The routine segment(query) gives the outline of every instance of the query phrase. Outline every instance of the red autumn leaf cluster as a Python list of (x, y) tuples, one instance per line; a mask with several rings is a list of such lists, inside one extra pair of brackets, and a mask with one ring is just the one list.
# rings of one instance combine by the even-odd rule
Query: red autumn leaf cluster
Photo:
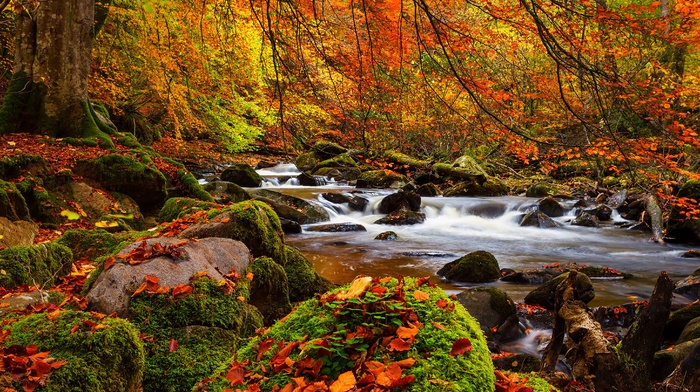
[(15, 345), (7, 347), (0, 347), (0, 374), (9, 374), (13, 381), (21, 384), (25, 392), (30, 392), (40, 386), (45, 386), (52, 372), (66, 364), (66, 362), (49, 357), (50, 351), (39, 352), (37, 345), (22, 346)]
[(528, 377), (521, 377), (514, 373), (504, 373), (497, 369), (495, 372), (496, 379), (495, 384), (495, 392), (533, 392), (533, 388), (524, 384), (528, 382)]
[(187, 243), (187, 240), (183, 240), (175, 244), (164, 246), (156, 242), (149, 246), (146, 240), (143, 240), (140, 245), (126, 254), (118, 254), (117, 257), (122, 259), (132, 265), (143, 263), (151, 259), (161, 256), (166, 256), (174, 260), (187, 256), (185, 252), (181, 247)]

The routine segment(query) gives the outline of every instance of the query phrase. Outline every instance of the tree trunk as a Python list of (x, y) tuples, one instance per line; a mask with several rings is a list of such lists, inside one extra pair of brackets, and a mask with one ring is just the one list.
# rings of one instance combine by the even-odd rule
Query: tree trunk
[(94, 13), (94, 0), (42, 0), (34, 5), (21, 3), (17, 15), (17, 38), (13, 75), (0, 112), (0, 134), (22, 132), (45, 134), (60, 137), (96, 137), (106, 143), (110, 143), (100, 129), (88, 100), (88, 75), (90, 70)]

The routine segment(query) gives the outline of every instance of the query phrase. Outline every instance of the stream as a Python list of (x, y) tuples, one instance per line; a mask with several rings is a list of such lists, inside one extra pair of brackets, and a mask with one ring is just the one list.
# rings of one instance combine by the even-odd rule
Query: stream
[[(431, 280), (449, 293), (457, 293), (470, 286), (444, 282), (435, 274), (443, 265), (473, 251), (484, 250), (493, 253), (501, 267), (521, 270), (541, 268), (543, 264), (570, 262), (611, 268), (634, 275), (627, 279), (595, 279), (596, 298), (589, 306), (615, 305), (649, 297), (660, 271), (666, 271), (674, 281), (684, 278), (697, 268), (697, 260), (680, 257), (690, 247), (676, 244), (663, 245), (650, 241), (651, 233), (621, 228), (614, 224), (625, 221), (614, 211), (612, 221), (598, 228), (591, 228), (571, 225), (572, 213), (554, 219), (561, 227), (545, 229), (519, 226), (519, 216), (536, 205), (537, 199), (517, 196), (489, 197), (422, 197), (421, 211), (427, 216), (423, 224), (407, 226), (380, 225), (372, 223), (385, 215), (374, 212), (381, 199), (394, 190), (361, 189), (331, 182), (326, 186), (310, 187), (296, 185), (295, 175), (300, 174), (292, 164), (285, 164), (258, 171), (266, 179), (264, 187), (320, 204), (329, 212), (332, 220), (320, 224), (349, 222), (364, 225), (366, 232), (337, 232), (329, 233), (304, 231), (300, 234), (285, 235), (286, 242), (300, 250), (322, 276), (336, 283), (348, 283), (358, 275), (386, 276), (400, 274), (406, 276), (432, 276)], [(332, 204), (320, 196), (325, 192), (358, 194), (370, 201), (364, 212), (352, 211), (345, 205)], [(537, 285), (508, 283), (500, 280), (490, 284), (504, 290), (517, 302)], [(397, 241), (380, 241), (373, 238), (384, 231), (393, 231), (399, 235)], [(569, 211), (576, 200), (560, 202)]]

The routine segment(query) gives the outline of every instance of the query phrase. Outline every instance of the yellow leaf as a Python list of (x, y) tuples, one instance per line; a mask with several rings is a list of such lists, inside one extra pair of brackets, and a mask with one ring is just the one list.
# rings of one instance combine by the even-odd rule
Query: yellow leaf
[(76, 220), (80, 219), (80, 215), (78, 213), (68, 210), (62, 210), (60, 214), (60, 215), (65, 217), (69, 220)]
[(95, 223), (95, 227), (100, 228), (111, 228), (119, 226), (119, 225), (117, 222), (113, 221), (99, 221)]
[(368, 276), (365, 276), (354, 279), (347, 292), (338, 294), (337, 298), (340, 299), (358, 298), (367, 291), (371, 283), (372, 278)]
[(413, 294), (414, 298), (418, 301), (421, 302), (426, 301), (430, 299), (430, 296), (427, 294), (419, 290), (415, 290)]

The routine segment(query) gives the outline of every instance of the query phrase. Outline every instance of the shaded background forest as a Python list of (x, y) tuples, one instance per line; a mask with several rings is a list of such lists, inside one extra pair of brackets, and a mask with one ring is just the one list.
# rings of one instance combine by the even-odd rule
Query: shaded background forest
[[(297, 0), (191, 0), (120, 0), (96, 6), (97, 23), (104, 23), (94, 42), (90, 99), (105, 104), (117, 126), (146, 142), (164, 138), (215, 139), (233, 153), (261, 146), (288, 153), (321, 136), (370, 151), (398, 150), (422, 158), (447, 159), (466, 153), (496, 159), (512, 169), (530, 166), (546, 174), (575, 159), (599, 179), (625, 171), (633, 183), (647, 178), (649, 184), (670, 184), (697, 176), (699, 93), (697, 42), (700, 38), (700, 5), (693, 1), (569, 1), (511, 0), (458, 2), (442, 0)], [(11, 75), (14, 31), (12, 9), (6, 9), (2, 21), (2, 91)]]

